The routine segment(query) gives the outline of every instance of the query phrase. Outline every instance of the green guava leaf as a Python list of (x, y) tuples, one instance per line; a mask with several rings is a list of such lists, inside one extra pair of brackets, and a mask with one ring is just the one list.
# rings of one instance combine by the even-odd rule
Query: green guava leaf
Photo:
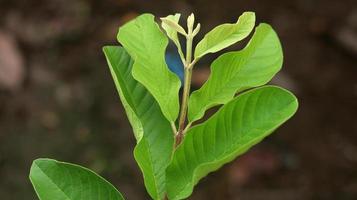
[(103, 178), (92, 171), (78, 165), (58, 161), (50, 159), (37, 159), (32, 164), (29, 177), (40, 200), (124, 200), (124, 198), (116, 188)]
[(241, 94), (225, 105), (216, 113), (204, 123), (193, 127), (188, 131), (183, 141), (174, 153), (173, 159), (166, 171), (166, 184), (168, 196), (170, 200), (175, 200), (187, 198), (192, 193), (194, 185), (198, 184), (198, 181), (209, 173), (216, 170), (245, 152), (251, 147), (259, 142), (271, 133), (291, 117), (296, 112), (298, 105), (297, 100), (293, 94), (286, 90), (275, 86), (264, 86)]
[(134, 150), (134, 156), (144, 176), (144, 182), (148, 192), (153, 199), (162, 199), (165, 192), (165, 170), (169, 163), (172, 155), (174, 138), (169, 121), (164, 116), (161, 111), (159, 106), (153, 97), (145, 87), (133, 78), (132, 74), (133, 62), (124, 48), (115, 46), (108, 46), (103, 48), (113, 78), (122, 102), (137, 139), (137, 144)]
[[(181, 50), (181, 45), (178, 36), (178, 32), (176, 29), (179, 29), (181, 33), (185, 33), (185, 32), (182, 27), (178, 25), (178, 28), (174, 28), (166, 23), (163, 19), (167, 19), (177, 24), (178, 24), (181, 14), (178, 14), (178, 13), (174, 15), (169, 15), (166, 17), (161, 19), (163, 20), (161, 27), (165, 30), (167, 35), (174, 43), (178, 49), (178, 51), (181, 57), (184, 57)], [(180, 30), (181, 29), (183, 30)]]
[(239, 18), (235, 24), (223, 24), (218, 26), (206, 34), (202, 40), (196, 46), (194, 55), (196, 59), (197, 59), (209, 53), (214, 53), (219, 51), (237, 42), (242, 40), (248, 36), (253, 29), (255, 24), (255, 12), (244, 12)]
[(240, 51), (226, 53), (219, 57), (212, 63), (211, 70), (211, 74), (206, 83), (198, 90), (193, 92), (189, 100), (188, 113), (188, 118), (191, 123), (203, 117), (206, 110), (217, 105), (226, 103), (232, 99), (236, 93), (254, 87), (263, 85), (270, 81), (275, 74), (281, 69), (283, 61), (283, 53), (279, 39), (272, 27), (267, 24), (260, 24), (257, 28), (252, 38), (246, 47)]
[(168, 40), (165, 34), (161, 32), (160, 28), (154, 20), (154, 16), (150, 14), (143, 14), (131, 21), (121, 27), (117, 37), (119, 41), (124, 47), (133, 59), (134, 61), (132, 72), (133, 77), (147, 89), (157, 101), (164, 115), (169, 121), (174, 122), (178, 116), (179, 108), (179, 99), (178, 95), (181, 84), (179, 78), (174, 73), (170, 71), (165, 61), (165, 52), (168, 44)]

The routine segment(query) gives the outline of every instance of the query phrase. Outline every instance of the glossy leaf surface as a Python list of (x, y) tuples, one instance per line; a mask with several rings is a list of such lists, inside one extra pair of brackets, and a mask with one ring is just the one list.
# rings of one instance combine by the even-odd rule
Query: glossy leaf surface
[[(181, 15), (177, 13), (178, 14), (173, 15), (169, 15), (166, 17), (161, 19), (163, 20), (162, 24), (162, 28), (166, 31), (167, 36), (173, 41), (176, 46), (181, 57), (184, 57), (181, 50), (181, 45), (178, 36), (178, 32), (185, 34), (185, 32), (183, 28), (181, 26), (177, 25), (177, 28), (174, 28), (172, 24), (171, 26), (167, 23), (168, 22), (173, 22), (173, 24), (178, 24), (179, 20)], [(168, 21), (167, 22), (166, 23), (165, 19), (170, 20)]]
[(123, 200), (124, 198), (114, 186), (92, 171), (81, 166), (49, 159), (37, 159), (32, 164), (30, 172), (30, 179), (40, 200)]
[(232, 24), (223, 24), (215, 28), (211, 31), (207, 33), (204, 37), (197, 45), (195, 49), (195, 53), (194, 54), (195, 58), (199, 58), (209, 53), (214, 53), (219, 51), (237, 42), (242, 40), (248, 36), (253, 29), (255, 24), (255, 14), (252, 12), (246, 12), (241, 15), (236, 23)]
[(131, 71), (132, 71), (132, 60), (126, 51), (121, 47), (108, 46), (103, 49), (106, 56), (108, 63), (121, 100), (128, 116), (129, 120), (133, 127), (137, 140), (137, 144), (134, 151), (134, 155), (136, 160), (139, 165), (144, 176), (144, 182), (150, 196), (154, 199), (162, 199), (165, 191), (165, 170), (170, 160), (173, 148), (173, 134), (171, 130), (170, 124), (163, 115), (156, 101), (145, 87), (133, 78)]
[(250, 88), (263, 85), (270, 81), (277, 72), (281, 69), (283, 61), (283, 54), (280, 42), (277, 35), (270, 25), (266, 24), (260, 24), (257, 28), (252, 38), (246, 47), (240, 51), (226, 53), (219, 57), (212, 63), (211, 70), (211, 74), (206, 83), (198, 90), (193, 92), (190, 98), (189, 102), (188, 117), (190, 122), (196, 121), (202, 117), (207, 109), (220, 104), (224, 104), (231, 100), (236, 93)]
[(168, 196), (170, 200), (174, 200), (187, 198), (192, 192), (194, 186), (198, 181), (209, 173), (216, 170), (225, 164), (231, 161), (270, 134), (296, 112), (298, 104), (295, 96), (286, 90), (273, 86), (267, 86), (251, 90), (240, 95), (225, 105), (207, 121), (190, 129), (187, 133), (183, 141), (174, 154), (172, 162), (168, 167), (166, 180)]
[(181, 84), (179, 78), (174, 73), (170, 71), (165, 61), (165, 52), (168, 44), (168, 40), (164, 33), (162, 33), (159, 27), (154, 20), (154, 16), (150, 14), (143, 14), (122, 26), (119, 30), (118, 37), (119, 42), (121, 43), (134, 60), (132, 72), (133, 77), (145, 87), (157, 101), (164, 115), (169, 121), (174, 122), (178, 116), (179, 108), (179, 100), (178, 95)]

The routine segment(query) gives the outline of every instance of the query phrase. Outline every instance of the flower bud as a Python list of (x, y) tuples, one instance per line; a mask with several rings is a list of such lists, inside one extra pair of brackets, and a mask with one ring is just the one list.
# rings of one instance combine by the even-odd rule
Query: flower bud
[(195, 17), (193, 13), (191, 13), (191, 14), (187, 19), (187, 26), (189, 31), (192, 31), (195, 20)]
[(199, 31), (200, 31), (200, 28), (201, 26), (199, 22), (196, 27), (193, 31), (192, 35), (195, 36), (196, 36)]

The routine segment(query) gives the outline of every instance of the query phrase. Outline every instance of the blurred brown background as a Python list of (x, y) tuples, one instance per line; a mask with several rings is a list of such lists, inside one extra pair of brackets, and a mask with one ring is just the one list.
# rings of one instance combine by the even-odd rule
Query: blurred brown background
[[(136, 0), (0, 0), (0, 199), (8, 200), (27, 199), (37, 199), (28, 179), (29, 166), (34, 158), (47, 157), (80, 164), (93, 169), (109, 180), (122, 191), (129, 200), (150, 199), (145, 191), (140, 172), (133, 159), (132, 152), (135, 143), (132, 132), (118, 97), (101, 49), (105, 44), (117, 44), (116, 37), (117, 28), (128, 20), (143, 12), (152, 12), (158, 17), (180, 11), (185, 18), (191, 12), (196, 13), (196, 18), (203, 26), (199, 37), (216, 25), (227, 22), (234, 22), (243, 11), (255, 11), (259, 22), (268, 22), (275, 28), (281, 38), (285, 54), (284, 68), (272, 82), (288, 88), (298, 95), (300, 107), (296, 116), (263, 142), (255, 147), (247, 154), (201, 181), (190, 199), (290, 200), (312, 199), (341, 200), (357, 199), (357, 4), (357, 0), (273, 0), (269, 1), (247, 0), (234, 1), (222, 0), (162, 1)], [(214, 54), (201, 62), (195, 70), (195, 89), (207, 77), (209, 62), (218, 55)]]

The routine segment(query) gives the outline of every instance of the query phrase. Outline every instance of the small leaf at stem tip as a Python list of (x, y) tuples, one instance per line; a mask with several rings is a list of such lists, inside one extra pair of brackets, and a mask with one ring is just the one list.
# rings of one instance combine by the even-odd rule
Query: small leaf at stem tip
[(187, 33), (185, 31), (179, 24), (172, 20), (168, 18), (160, 18), (162, 21), (164, 23), (172, 28), (183, 35), (185, 35), (186, 37)]

